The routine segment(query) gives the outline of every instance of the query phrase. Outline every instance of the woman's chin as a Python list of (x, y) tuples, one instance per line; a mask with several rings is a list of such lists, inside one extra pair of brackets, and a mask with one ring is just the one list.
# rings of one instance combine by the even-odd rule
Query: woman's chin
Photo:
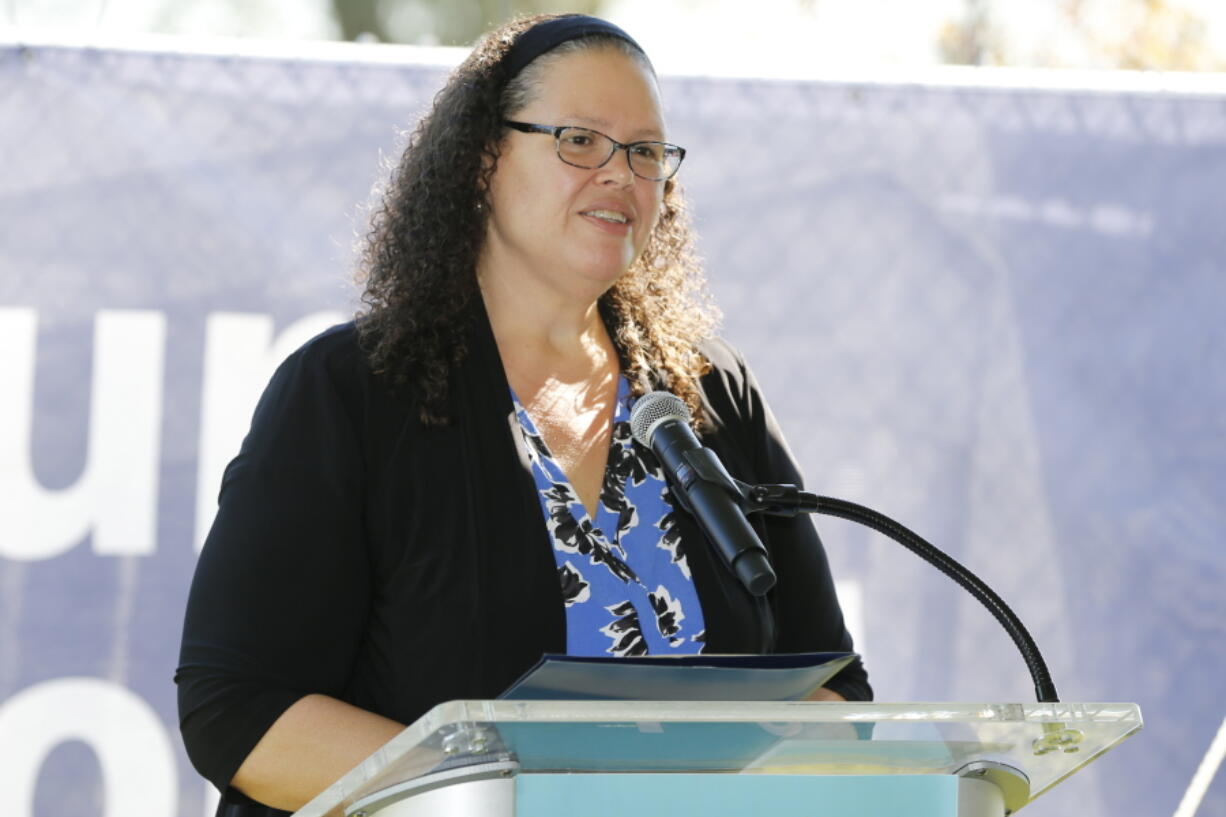
[(593, 300), (597, 299), (603, 295), (610, 289), (614, 287), (628, 271), (623, 266), (612, 270), (607, 269), (585, 270), (579, 276), (584, 290), (583, 295)]
[(615, 285), (620, 279), (626, 275), (633, 260), (621, 253), (615, 256), (605, 255), (594, 258), (590, 257), (574, 267), (581, 279), (600, 289), (600, 294)]

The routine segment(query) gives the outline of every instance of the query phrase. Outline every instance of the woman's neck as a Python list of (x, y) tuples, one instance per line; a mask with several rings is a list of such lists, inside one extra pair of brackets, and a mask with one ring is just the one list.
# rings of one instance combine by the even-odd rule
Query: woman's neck
[(587, 380), (616, 368), (616, 355), (596, 302), (579, 302), (551, 292), (535, 292), (530, 288), (501, 285), (498, 279), (481, 278), (481, 292), (494, 336), (505, 366), (514, 387), (516, 378), (511, 376), (518, 373), (521, 380), (535, 381), (538, 387), (544, 379), (573, 383)]

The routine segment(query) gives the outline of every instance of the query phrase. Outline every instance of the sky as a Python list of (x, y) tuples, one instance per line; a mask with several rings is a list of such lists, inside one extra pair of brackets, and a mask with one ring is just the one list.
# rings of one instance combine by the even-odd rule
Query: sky
[(772, 75), (801, 75), (833, 66), (854, 68), (869, 65), (932, 65), (939, 59), (935, 43), (942, 23), (960, 12), (963, 0), (860, 0), (823, 0), (802, 5), (794, 0), (752, 0), (753, 15), (747, 15), (745, 0), (676, 0), (658, 5), (654, 0), (612, 0), (606, 15), (632, 33), (644, 46), (662, 72), (670, 73), (670, 58), (703, 73), (753, 75), (760, 72)]
[[(606, 15), (633, 33), (664, 72), (669, 72), (669, 56), (702, 73), (805, 77), (878, 68), (925, 67), (942, 63), (938, 45), (942, 27), (965, 16), (965, 0), (754, 0), (751, 4), (738, 0), (611, 0)], [(1059, 10), (1068, 0), (993, 0), (990, 13), (1006, 39), (1004, 43), (1012, 64), (1031, 66), (1054, 63), (1069, 68), (1100, 68)], [(1167, 0), (1205, 19), (1207, 39), (1220, 64), (1226, 67), (1226, 0)], [(1129, 17), (1120, 11), (1131, 4), (1123, 0), (1081, 0), (1082, 14), (1101, 39), (1110, 40), (1122, 36)]]

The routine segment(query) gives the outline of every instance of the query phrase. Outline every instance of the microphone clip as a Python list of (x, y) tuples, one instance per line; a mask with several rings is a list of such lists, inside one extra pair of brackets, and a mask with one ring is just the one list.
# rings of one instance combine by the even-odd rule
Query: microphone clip
[(789, 484), (766, 484), (751, 486), (744, 483), (738, 483), (744, 498), (742, 506), (745, 513), (763, 513), (770, 516), (793, 517), (803, 513), (815, 513), (819, 511), (819, 498), (814, 494), (802, 491), (797, 486)]
[[(744, 514), (761, 513), (769, 516), (790, 517), (819, 512), (819, 496), (802, 491), (797, 486), (789, 484), (772, 484), (750, 485), (731, 476), (717, 457), (710, 449), (702, 448), (686, 452), (681, 456), (682, 464), (677, 470), (676, 478), (679, 483), (688, 489), (693, 483), (700, 480), (718, 487), (736, 503)], [(677, 498), (687, 511), (692, 512), (686, 490), (676, 492)]]

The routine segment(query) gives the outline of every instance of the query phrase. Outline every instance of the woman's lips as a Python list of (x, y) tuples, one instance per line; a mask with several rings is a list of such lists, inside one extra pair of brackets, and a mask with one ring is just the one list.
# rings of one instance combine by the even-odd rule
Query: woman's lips
[(593, 207), (579, 213), (587, 222), (608, 233), (621, 236), (627, 235), (630, 231), (633, 220), (629, 215), (621, 210), (603, 207)]

